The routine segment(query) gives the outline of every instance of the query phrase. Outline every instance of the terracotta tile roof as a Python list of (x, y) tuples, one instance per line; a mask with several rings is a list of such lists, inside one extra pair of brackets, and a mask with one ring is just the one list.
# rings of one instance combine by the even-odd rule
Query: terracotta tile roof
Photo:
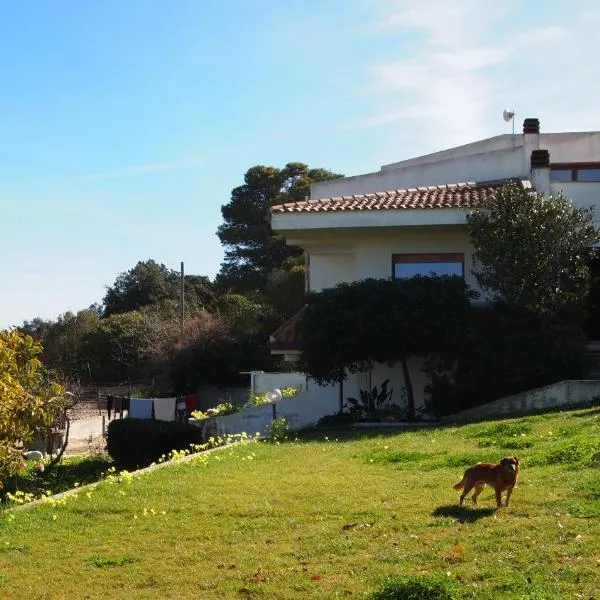
[[(472, 208), (491, 195), (495, 191), (511, 179), (491, 182), (479, 183), (470, 182), (420, 187), (353, 195), (294, 202), (273, 206), (270, 212), (277, 213), (320, 212), (409, 209), (444, 208)], [(529, 182), (519, 182), (525, 187), (529, 187)]]
[(289, 350), (299, 350), (299, 324), (301, 316), (304, 311), (304, 307), (282, 324), (270, 337), (270, 350), (277, 350), (286, 351)]

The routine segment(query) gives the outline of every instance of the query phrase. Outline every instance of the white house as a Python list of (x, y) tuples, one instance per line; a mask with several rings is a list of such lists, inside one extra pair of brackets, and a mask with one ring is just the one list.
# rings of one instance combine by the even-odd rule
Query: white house
[[(312, 186), (310, 199), (271, 207), (272, 229), (284, 235), (288, 244), (304, 248), (307, 264), (307, 290), (316, 291), (341, 283), (370, 278), (389, 278), (431, 273), (463, 275), (469, 285), (477, 286), (472, 274), (472, 248), (465, 231), (466, 209), (473, 207), (507, 180), (517, 181), (540, 192), (555, 193), (562, 190), (578, 207), (594, 206), (600, 193), (600, 132), (540, 133), (538, 119), (525, 119), (521, 135), (506, 134), (381, 167), (377, 172), (318, 183)], [(272, 336), (272, 351), (292, 359), (297, 356), (296, 317), (285, 323)], [(394, 401), (399, 401), (398, 391), (404, 387), (401, 370), (381, 367), (372, 376), (372, 383), (377, 384), (389, 376), (396, 391)], [(423, 398), (422, 391), (426, 382), (418, 360), (414, 359), (411, 367), (416, 403)], [(348, 382), (346, 396), (369, 384), (365, 373)], [(600, 220), (600, 209), (595, 217)]]

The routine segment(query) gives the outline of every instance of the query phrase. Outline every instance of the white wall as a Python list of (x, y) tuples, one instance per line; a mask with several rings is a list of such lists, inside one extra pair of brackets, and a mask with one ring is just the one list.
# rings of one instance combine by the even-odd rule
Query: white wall
[(513, 177), (528, 178), (528, 170), (524, 161), (524, 151), (521, 145), (513, 148), (505, 149), (468, 156), (451, 156), (437, 162), (421, 164), (416, 162), (409, 165), (386, 169), (375, 173), (316, 183), (311, 188), (311, 198), (315, 199), (416, 187), (472, 181), (488, 181)]
[(594, 222), (600, 223), (600, 182), (554, 182), (550, 184), (552, 194), (556, 194), (562, 191), (566, 197), (570, 199), (577, 208), (585, 208), (594, 207)]
[[(406, 398), (405, 394), (406, 386), (402, 369), (400, 363), (390, 366), (383, 364), (376, 364), (370, 374), (368, 371), (354, 375), (353, 387), (356, 389), (356, 395), (360, 389), (368, 389), (377, 386), (378, 390), (386, 379), (389, 379), (388, 389), (393, 388), (393, 393), (391, 398), (391, 402), (405, 408), (406, 402)], [(412, 386), (416, 409), (424, 406), (425, 400), (425, 387), (429, 382), (429, 378), (423, 370), (424, 360), (422, 357), (411, 357), (408, 362), (409, 372)], [(354, 394), (345, 394), (346, 398)]]
[(511, 134), (504, 134), (492, 137), (428, 154), (388, 164), (382, 166), (381, 171), (395, 169), (417, 164), (422, 164), (439, 161), (458, 156), (469, 156), (489, 152), (504, 150), (523, 145), (524, 136), (520, 134), (513, 137)]
[(577, 132), (518, 135), (504, 135), (383, 166), (380, 171), (336, 180), (316, 183), (311, 188), (311, 199), (327, 198), (334, 196), (359, 194), (403, 188), (473, 181), (477, 182), (508, 178), (530, 178), (530, 152), (535, 149), (548, 149), (551, 163), (600, 161), (600, 132)]
[(279, 212), (272, 214), (271, 219), (272, 228), (286, 237), (288, 245), (302, 245), (301, 241), (297, 240), (295, 236), (302, 236), (305, 231), (313, 232), (323, 230), (329, 234), (335, 229), (335, 236), (341, 229), (376, 228), (407, 227), (411, 226), (422, 227), (438, 225), (460, 225), (466, 222), (464, 210), (459, 208), (428, 208), (418, 209), (412, 209), (327, 211)]
[(496, 416), (526, 414), (533, 411), (562, 406), (571, 406), (587, 403), (600, 396), (600, 382), (596, 380), (565, 380), (556, 383), (526, 391), (485, 404), (444, 418), (443, 421), (477, 420)]
[(451, 226), (443, 227), (415, 227), (373, 229), (339, 230), (335, 232), (336, 245), (337, 251), (333, 254), (323, 242), (323, 235), (314, 234), (303, 238), (295, 238), (293, 242), (306, 250), (310, 255), (310, 282), (312, 291), (318, 291), (345, 282), (349, 282), (369, 278), (392, 278), (392, 255), (404, 253), (463, 253), (465, 257), (465, 279), (470, 286), (476, 287), (476, 282), (471, 274), (473, 249), (463, 226)]
[[(337, 413), (339, 409), (339, 385), (320, 386), (309, 378), (306, 391), (290, 398), (285, 398), (276, 406), (276, 416), (285, 418), (292, 430), (296, 430), (316, 424), (321, 417)], [(273, 412), (271, 405), (264, 405), (256, 408), (245, 409), (234, 414), (197, 421), (193, 419), (189, 420), (190, 424), (203, 428), (206, 436), (238, 433), (245, 432), (253, 437), (256, 433), (266, 434), (272, 421)], [(404, 380), (400, 365), (389, 367), (385, 365), (376, 365), (371, 373), (360, 373), (350, 376), (344, 384), (344, 404), (349, 396), (358, 398), (360, 388), (367, 389), (373, 386), (380, 388), (385, 379), (391, 379), (388, 388), (393, 388), (392, 403), (405, 407)], [(428, 380), (422, 370), (423, 360), (414, 356), (408, 361), (415, 398), (415, 404), (417, 408), (423, 405), (423, 390)]]
[(324, 250), (316, 252), (309, 250), (310, 254), (310, 290), (315, 292), (329, 287), (333, 287), (340, 283), (354, 281), (356, 278), (356, 256), (353, 250), (349, 248), (347, 252), (341, 253), (334, 253)]
[(549, 150), (551, 163), (578, 162), (592, 162), (600, 160), (600, 132), (596, 131), (590, 132), (576, 132), (540, 134), (540, 148)]
[[(316, 424), (322, 416), (339, 412), (339, 392), (337, 386), (319, 386), (309, 380), (307, 391), (290, 398), (283, 399), (276, 407), (276, 416), (285, 418), (289, 425), (291, 430), (295, 430)], [(189, 420), (190, 424), (203, 428), (206, 435), (221, 435), (245, 432), (253, 437), (257, 433), (266, 434), (272, 421), (272, 405), (264, 405), (259, 407), (245, 410), (229, 415), (208, 419), (201, 421)]]
[(476, 288), (476, 283), (471, 273), (473, 249), (469, 241), (465, 229), (461, 227), (433, 227), (429, 228), (408, 228), (401, 230), (381, 232), (377, 234), (368, 234), (357, 236), (355, 244), (356, 260), (356, 279), (375, 278), (392, 278), (392, 255), (407, 253), (463, 253), (465, 257), (465, 279), (468, 285)]
[(304, 392), (307, 388), (307, 378), (305, 374), (301, 373), (270, 373), (256, 370), (253, 374), (253, 392), (263, 394), (268, 391), (276, 388), (281, 389), (290, 387), (301, 388)]

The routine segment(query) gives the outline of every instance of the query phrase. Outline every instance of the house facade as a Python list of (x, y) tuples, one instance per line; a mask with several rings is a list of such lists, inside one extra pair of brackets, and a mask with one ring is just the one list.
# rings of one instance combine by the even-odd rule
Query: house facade
[[(524, 187), (547, 193), (563, 192), (578, 207), (595, 206), (600, 195), (600, 132), (541, 133), (538, 119), (526, 119), (523, 124), (523, 134), (502, 135), (450, 149), (384, 166), (377, 172), (317, 183), (312, 186), (310, 199), (271, 207), (271, 223), (273, 230), (285, 236), (288, 244), (304, 248), (307, 265), (306, 291), (317, 291), (343, 283), (369, 278), (409, 277), (418, 274), (461, 274), (470, 286), (477, 289), (477, 284), (472, 274), (472, 248), (465, 230), (466, 213), (508, 180), (515, 181)], [(401, 402), (399, 394), (403, 387), (402, 370), (380, 366), (375, 373), (357, 375), (349, 384), (347, 396), (370, 384), (377, 385), (388, 376), (396, 392), (394, 402)], [(283, 325), (272, 337), (272, 351), (292, 359), (298, 354), (294, 323)], [(411, 368), (416, 399), (422, 402), (426, 381), (419, 358), (413, 358)], [(600, 206), (595, 213), (595, 220), (600, 221)]]

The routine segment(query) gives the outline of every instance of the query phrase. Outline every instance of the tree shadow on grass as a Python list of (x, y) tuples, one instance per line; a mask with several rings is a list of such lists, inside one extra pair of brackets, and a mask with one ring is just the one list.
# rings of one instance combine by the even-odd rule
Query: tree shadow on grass
[(496, 508), (467, 508), (456, 505), (445, 505), (437, 508), (432, 512), (432, 516), (437, 517), (451, 517), (456, 519), (462, 523), (472, 523), (482, 518), (491, 516), (496, 512)]
[(54, 493), (64, 492), (78, 485), (84, 485), (97, 482), (102, 479), (102, 475), (113, 464), (111, 459), (106, 456), (85, 456), (81, 457), (67, 457), (52, 470), (47, 470), (42, 473), (30, 469), (21, 476), (11, 478), (6, 481), (4, 489), (0, 491), (0, 504), (6, 492), (14, 492), (18, 490), (39, 496), (49, 489)]

